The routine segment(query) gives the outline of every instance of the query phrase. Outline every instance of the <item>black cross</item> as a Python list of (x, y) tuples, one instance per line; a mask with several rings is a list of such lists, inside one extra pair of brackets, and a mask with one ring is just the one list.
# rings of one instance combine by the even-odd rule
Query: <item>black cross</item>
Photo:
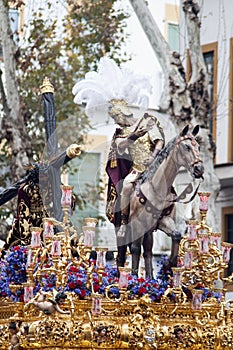
[(56, 129), (56, 121), (54, 99), (53, 93), (54, 89), (48, 78), (45, 78), (41, 87), (43, 107), (44, 107), (44, 117), (48, 162), (44, 164), (36, 163), (33, 164), (33, 169), (29, 170), (27, 175), (0, 193), (0, 206), (1, 206), (16, 196), (21, 185), (32, 179), (35, 183), (39, 183), (40, 177), (42, 175), (46, 175), (49, 179), (52, 191), (52, 199), (53, 205), (52, 212), (52, 216), (59, 221), (62, 221), (63, 217), (63, 213), (61, 205), (61, 173), (60, 168), (72, 159), (72, 158), (67, 155), (65, 151), (59, 154), (58, 153), (58, 143)]

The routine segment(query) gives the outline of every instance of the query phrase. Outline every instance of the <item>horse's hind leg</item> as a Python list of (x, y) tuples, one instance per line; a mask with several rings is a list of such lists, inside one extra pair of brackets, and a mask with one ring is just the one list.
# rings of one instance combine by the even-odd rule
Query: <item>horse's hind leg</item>
[(143, 250), (144, 250), (143, 254), (145, 265), (145, 270), (146, 278), (151, 279), (153, 279), (153, 274), (152, 257), (153, 239), (153, 233), (150, 231), (146, 233), (143, 240)]
[(131, 272), (133, 276), (134, 275), (138, 277), (139, 265), (140, 258), (141, 254), (141, 238), (138, 239), (132, 242), (131, 246), (132, 264), (132, 268)]
[(164, 216), (159, 222), (158, 228), (167, 234), (172, 240), (171, 254), (169, 260), (171, 266), (176, 266), (177, 262), (178, 253), (180, 240), (181, 240), (181, 235), (176, 229), (175, 223), (173, 218), (169, 216)]
[(124, 267), (124, 266), (126, 259), (127, 245), (121, 245), (119, 246), (118, 247), (118, 252), (116, 262), (117, 260), (117, 266), (120, 267)]

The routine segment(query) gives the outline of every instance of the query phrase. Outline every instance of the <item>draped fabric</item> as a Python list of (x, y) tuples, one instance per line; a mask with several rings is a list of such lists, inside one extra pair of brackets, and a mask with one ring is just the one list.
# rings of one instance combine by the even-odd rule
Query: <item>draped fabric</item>
[(115, 142), (117, 137), (119, 137), (122, 129), (116, 129), (115, 133), (113, 137), (112, 142), (110, 149), (108, 161), (106, 167), (106, 171), (108, 175), (109, 179), (108, 186), (107, 195), (106, 214), (110, 222), (111, 222), (116, 226), (120, 226), (121, 219), (120, 204), (120, 195), (124, 178), (127, 176), (132, 166), (132, 161), (129, 155), (125, 153), (121, 155), (117, 152), (116, 144)]

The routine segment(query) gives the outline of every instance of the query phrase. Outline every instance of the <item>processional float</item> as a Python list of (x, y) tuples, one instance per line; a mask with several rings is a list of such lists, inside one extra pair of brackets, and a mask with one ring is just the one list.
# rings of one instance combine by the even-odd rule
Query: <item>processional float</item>
[[(116, 268), (114, 261), (106, 264), (106, 248), (93, 247), (97, 222), (96, 218), (86, 218), (80, 233), (71, 225), (69, 216), (72, 198), (72, 186), (61, 184), (61, 200), (62, 220), (49, 216), (43, 218), (41, 227), (30, 226), (30, 240), (26, 244), (16, 245), (9, 249), (1, 259), (0, 300), (0, 349), (9, 349), (122, 349), (231, 349), (233, 336), (233, 309), (231, 300), (226, 300), (227, 285), (232, 282), (232, 276), (226, 277), (225, 272), (228, 266), (232, 244), (221, 241), (221, 233), (213, 231), (207, 224), (208, 200), (210, 193), (199, 192), (200, 206), (200, 219), (188, 220), (186, 234), (181, 240), (177, 267), (167, 268), (162, 260), (160, 270), (155, 279), (149, 281), (142, 276), (131, 276), (129, 267)], [(97, 257), (92, 259), (94, 249)]]
[[(106, 264), (106, 248), (95, 248), (96, 260), (90, 259), (97, 221), (95, 218), (86, 218), (80, 234), (70, 225), (69, 216), (72, 186), (62, 186), (62, 205), (64, 216), (62, 223), (51, 217), (43, 219), (43, 228), (31, 227), (31, 243), (26, 246), (13, 246), (1, 261), (0, 349), (8, 349), (10, 344), (9, 325), (15, 324), (19, 343), (22, 349), (95, 349), (99, 348), (110, 349), (176, 349), (232, 349), (232, 329), (233, 309), (231, 301), (226, 301), (227, 283), (232, 281), (232, 276), (226, 278), (224, 272), (228, 265), (232, 244), (221, 241), (221, 233), (212, 231), (206, 222), (209, 193), (199, 193), (201, 220), (187, 220), (187, 232), (180, 244), (178, 266), (172, 268), (172, 273), (163, 268), (154, 280), (145, 280), (143, 275), (139, 277), (131, 276), (129, 267), (120, 268), (120, 277), (114, 264)], [(54, 234), (57, 225), (63, 230)], [(61, 294), (63, 302), (58, 301)], [(76, 244), (72, 243), (75, 236)]]

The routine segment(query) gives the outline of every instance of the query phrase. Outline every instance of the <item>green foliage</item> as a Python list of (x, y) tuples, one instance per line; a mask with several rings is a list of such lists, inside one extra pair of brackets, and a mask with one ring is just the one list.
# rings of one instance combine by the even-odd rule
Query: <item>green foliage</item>
[[(82, 143), (82, 137), (91, 127), (86, 116), (78, 108), (73, 101), (72, 89), (76, 81), (84, 76), (86, 72), (95, 67), (100, 58), (105, 55), (115, 59), (119, 63), (128, 57), (122, 57), (121, 47), (124, 42), (124, 31), (126, 15), (123, 11), (114, 9), (117, 0), (67, 1), (68, 13), (64, 12), (62, 20), (58, 18), (61, 14), (57, 14), (57, 20), (54, 17), (54, 2), (45, 2), (45, 7), (34, 12), (25, 26), (23, 39), (15, 54), (17, 75), (18, 79), (21, 107), (26, 127), (32, 141), (32, 152), (34, 159), (40, 159), (45, 147), (44, 122), (40, 88), (45, 77), (49, 78), (54, 87), (54, 95), (57, 123), (63, 125), (60, 129), (61, 135), (58, 135), (60, 145), (64, 148), (73, 142)], [(1, 151), (0, 168), (8, 164), (7, 150), (4, 149), (5, 144)], [(6, 187), (6, 183), (12, 182), (7, 173), (3, 171), (1, 175), (0, 186)], [(18, 7), (23, 3), (19, 0)]]
[[(43, 118), (39, 117), (43, 115), (39, 88), (45, 76), (49, 77), (55, 89), (54, 97), (55, 101), (57, 122), (71, 119), (75, 116), (76, 124), (74, 140), (81, 140), (82, 136), (90, 127), (86, 116), (79, 112), (77, 106), (73, 102), (72, 88), (75, 82), (84, 76), (86, 72), (95, 67), (100, 58), (105, 55), (114, 58), (118, 63), (127, 57), (120, 57), (121, 46), (124, 42), (124, 31), (126, 15), (120, 10), (114, 10), (115, 0), (103, 0), (99, 1), (81, 1), (77, 2), (67, 1), (69, 10), (62, 20), (62, 24), (56, 20), (49, 19), (48, 13), (52, 14), (53, 8), (51, 3), (47, 4), (48, 8), (34, 13), (27, 29), (30, 33), (20, 50), (20, 54), (17, 62), (22, 110), (27, 127), (32, 139), (32, 147), (37, 156), (44, 149)], [(45, 19), (43, 13), (47, 14)]]

